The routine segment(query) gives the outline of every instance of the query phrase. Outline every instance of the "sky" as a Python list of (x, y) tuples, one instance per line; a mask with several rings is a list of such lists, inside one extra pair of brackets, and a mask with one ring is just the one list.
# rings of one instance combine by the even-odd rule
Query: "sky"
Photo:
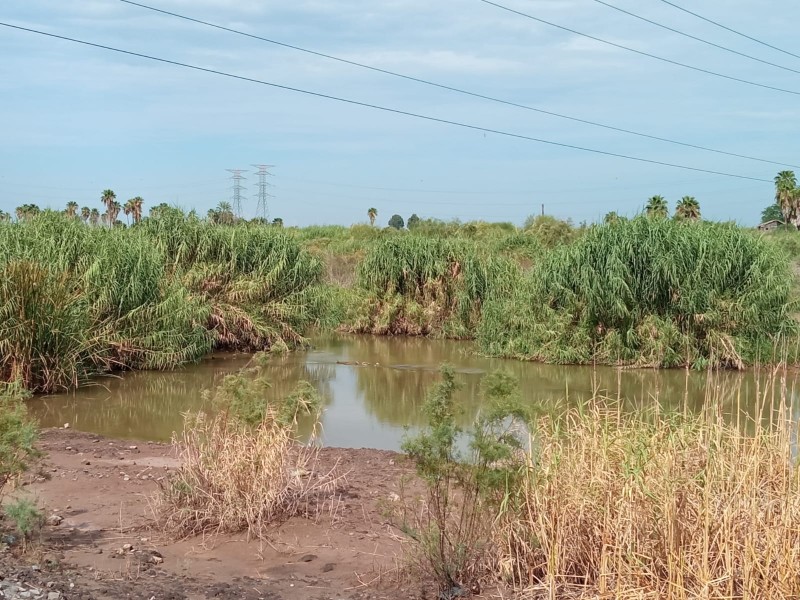
[[(163, 202), (201, 213), (233, 197), (229, 169), (244, 169), (243, 216), (254, 216), (257, 210), (255, 164), (271, 164), (269, 215), (291, 225), (366, 223), (368, 207), (376, 207), (380, 224), (394, 214), (426, 218), (522, 222), (539, 211), (576, 222), (600, 220), (609, 210), (633, 216), (654, 193), (665, 196), (672, 206), (685, 194), (698, 198), (705, 218), (755, 224), (774, 196), (773, 177), (787, 166), (732, 157), (612, 131), (417, 83), (201, 25), (115, 0), (4, 0), (0, 6), (1, 22), (290, 87), (508, 133), (757, 179), (742, 179), (651, 164), (410, 117), (135, 57), (0, 26), (0, 209), (10, 212), (24, 202), (60, 209), (69, 201), (101, 209), (101, 191), (111, 187), (121, 201), (141, 195), (147, 207)], [(789, 165), (800, 164), (800, 60), (712, 26), (659, 0), (604, 0), (610, 4), (678, 30), (788, 68), (780, 69), (703, 44), (609, 8), (596, 0), (496, 0), (499, 4), (578, 31), (685, 64), (797, 93), (762, 88), (686, 69), (594, 41), (476, 0), (140, 0), (150, 6), (326, 54), (547, 111)], [(699, 14), (799, 55), (800, 3), (783, 0), (673, 0)]]

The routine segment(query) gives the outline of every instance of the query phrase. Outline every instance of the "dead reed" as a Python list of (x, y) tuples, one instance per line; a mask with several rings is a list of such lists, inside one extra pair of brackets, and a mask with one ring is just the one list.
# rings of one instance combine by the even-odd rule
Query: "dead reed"
[[(786, 408), (775, 406), (768, 427), (744, 427), (742, 423), (727, 424), (715, 411), (713, 397), (703, 415), (625, 414), (620, 407), (601, 397), (559, 418), (542, 418), (534, 427), (521, 486), (512, 492), (497, 517), (495, 535), (500, 574), (518, 590), (526, 590), (532, 597), (629, 598), (681, 600), (696, 599), (779, 599), (800, 597), (800, 483), (795, 458), (797, 425)], [(772, 400), (764, 398), (767, 411)]]

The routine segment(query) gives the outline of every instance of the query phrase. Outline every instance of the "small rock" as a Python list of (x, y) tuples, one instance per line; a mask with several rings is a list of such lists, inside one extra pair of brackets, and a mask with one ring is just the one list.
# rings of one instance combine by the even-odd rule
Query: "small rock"
[(51, 526), (59, 526), (63, 521), (63, 517), (59, 516), (61, 515), (54, 514), (47, 518), (46, 523)]
[(139, 448), (135, 445), (131, 445), (130, 447), (129, 445), (129, 450), (136, 450)]
[(66, 446), (65, 450), (67, 451), (71, 451), (73, 448), (70, 446)]
[(68, 429), (70, 428), (70, 424), (69, 423), (65, 423), (63, 426), (64, 429)]
[(154, 555), (149, 558), (151, 563), (158, 565), (163, 563), (164, 559), (160, 556)]
[(327, 573), (332, 571), (336, 568), (334, 563), (327, 563), (322, 567), (322, 572)]
[(133, 549), (133, 545), (128, 543), (123, 545), (122, 548), (125, 551), (132, 551)]
[(390, 501), (394, 502), (398, 502), (400, 499), (399, 495), (393, 492), (391, 493), (390, 493), (388, 497)]
[(91, 462), (89, 460), (85, 460), (81, 462), (83, 463), (82, 464), (87, 466), (91, 465)]
[(54, 591), (56, 592), (49, 592), (47, 598), (47, 600), (60, 600), (61, 596), (60, 592)]
[(123, 481), (130, 481), (130, 477), (127, 477), (127, 476), (123, 478)]

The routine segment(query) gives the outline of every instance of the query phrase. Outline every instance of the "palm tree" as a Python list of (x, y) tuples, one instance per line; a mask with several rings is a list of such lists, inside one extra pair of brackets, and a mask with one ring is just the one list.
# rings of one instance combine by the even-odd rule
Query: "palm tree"
[(797, 187), (796, 177), (794, 171), (780, 171), (774, 179), (776, 192), (775, 195), (776, 202), (780, 207), (786, 224), (792, 223), (797, 227), (798, 221), (798, 201), (800, 197)]
[(378, 212), (376, 208), (372, 207), (368, 209), (368, 216), (370, 223), (370, 225), (374, 226), (375, 221), (378, 215)]
[(128, 217), (134, 212), (134, 199), (129, 199), (123, 206), (123, 210), (126, 217), (126, 221), (128, 225), (130, 225), (130, 221)]
[(80, 212), (82, 220), (85, 222), (83, 223), (88, 223), (91, 213), (90, 209), (85, 206), (81, 208), (81, 212)]
[(34, 217), (41, 212), (40, 208), (35, 204), (25, 204), (20, 206), (15, 209), (15, 213), (18, 221), (26, 220)]
[(90, 220), (91, 224), (97, 226), (100, 222), (101, 216), (98, 210), (99, 209), (93, 208), (90, 213)]
[(701, 216), (699, 203), (693, 196), (684, 196), (676, 205), (675, 217), (679, 219), (692, 220), (692, 221), (699, 220)]
[[(101, 198), (102, 203), (106, 206), (106, 213), (107, 215), (111, 213), (111, 207), (112, 203), (116, 201), (116, 194), (111, 189), (107, 189), (103, 191)], [(113, 220), (108, 222), (109, 226), (113, 223)]]
[(8, 213), (2, 210), (0, 210), (0, 222), (7, 222), (11, 220), (11, 215)]
[(143, 208), (143, 204), (144, 200), (139, 196), (137, 196), (132, 199), (133, 204), (132, 209), (132, 213), (134, 224), (139, 224), (142, 218)]
[(668, 215), (668, 206), (666, 201), (663, 196), (656, 195), (648, 199), (648, 202), (645, 208), (647, 216), (651, 217), (666, 218)]
[(116, 201), (112, 201), (108, 211), (109, 215), (109, 223), (112, 227), (116, 221), (118, 216), (122, 209), (120, 203)]
[(617, 212), (613, 211), (611, 211), (605, 215), (603, 219), (604, 223), (613, 223), (618, 221), (620, 217), (619, 216)]
[(65, 213), (67, 217), (72, 218), (76, 218), (78, 209), (79, 206), (77, 202), (71, 201), (66, 204), (66, 208)]

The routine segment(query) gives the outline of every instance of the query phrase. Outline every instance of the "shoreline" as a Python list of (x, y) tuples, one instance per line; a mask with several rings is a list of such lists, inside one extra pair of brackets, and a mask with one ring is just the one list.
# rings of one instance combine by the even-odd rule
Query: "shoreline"
[[(98, 600), (123, 598), (255, 600), (347, 599), (368, 600), (422, 597), (428, 586), (402, 578), (402, 534), (387, 520), (387, 508), (402, 495), (414, 468), (398, 453), (384, 450), (321, 448), (317, 468), (326, 473), (335, 468), (342, 479), (335, 493), (310, 507), (308, 514), (291, 518), (271, 528), (268, 540), (247, 540), (247, 534), (209, 536), (175, 541), (153, 528), (152, 498), (177, 464), (172, 444), (113, 439), (70, 429), (44, 429), (37, 446), (43, 453), (25, 476), (22, 486), (8, 496), (33, 498), (42, 509), (47, 523), (26, 554), (19, 556), (19, 543), (0, 551), (0, 580), (7, 588), (17, 582), (42, 591), (41, 599), (57, 592), (64, 599)], [(4, 535), (8, 535), (9, 522), (0, 520)]]

